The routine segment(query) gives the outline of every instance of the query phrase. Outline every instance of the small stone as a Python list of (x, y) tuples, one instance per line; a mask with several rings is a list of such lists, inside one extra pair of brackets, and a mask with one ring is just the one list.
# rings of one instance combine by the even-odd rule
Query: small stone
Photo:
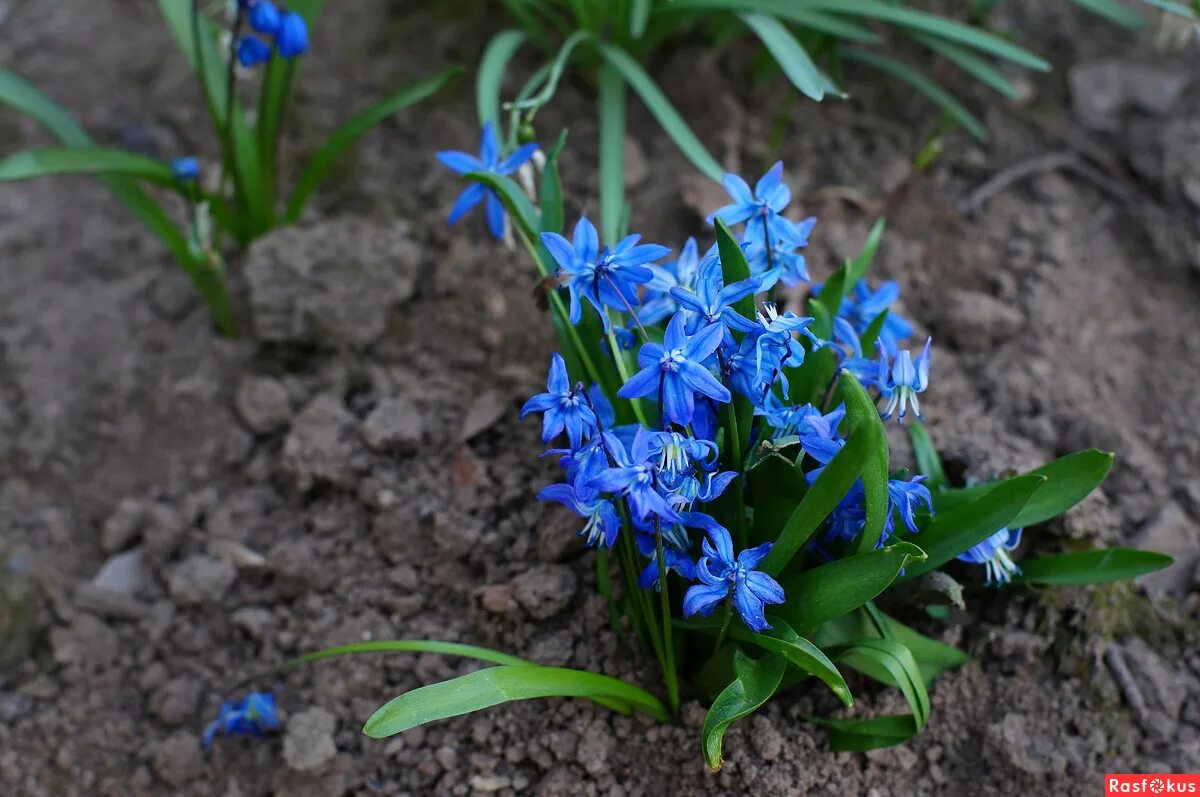
[(270, 434), (286, 427), (292, 417), (292, 409), (288, 392), (282, 382), (268, 376), (247, 376), (242, 378), (236, 390), (234, 401), (239, 415), (249, 429), (260, 434)]
[(120, 651), (118, 635), (111, 627), (89, 615), (78, 615), (68, 627), (56, 627), (50, 630), (50, 640), (55, 662), (66, 667), (76, 667), (92, 671), (104, 669), (116, 660)]
[(494, 774), (488, 775), (473, 774), (469, 779), (469, 785), (474, 790), (486, 793), (494, 793), (508, 788), (513, 784), (510, 778)]
[(242, 629), (253, 639), (262, 640), (268, 627), (273, 623), (274, 616), (268, 609), (258, 606), (248, 606), (237, 609), (231, 616), (231, 620), (235, 626)]
[(283, 756), (288, 765), (295, 770), (305, 772), (317, 772), (334, 759), (337, 754), (337, 750), (333, 734), (336, 728), (336, 718), (327, 711), (319, 707), (313, 707), (294, 715), (288, 720), (283, 741)]
[(149, 706), (152, 713), (169, 726), (179, 726), (194, 716), (197, 710), (200, 696), (200, 684), (194, 677), (180, 676), (166, 682), (153, 692), (149, 701)]
[(958, 346), (966, 350), (987, 350), (1019, 333), (1024, 321), (1020, 312), (1009, 305), (983, 293), (972, 291), (957, 291), (952, 293), (943, 308), (939, 331)]
[(605, 722), (601, 720), (594, 720), (580, 738), (575, 755), (577, 760), (591, 776), (598, 775), (607, 769), (614, 744), (614, 740)]
[(168, 579), (168, 590), (173, 601), (180, 606), (214, 605), (219, 603), (236, 579), (237, 572), (232, 564), (203, 554), (197, 554), (189, 557), (175, 567)]
[(1089, 129), (1104, 132), (1117, 132), (1120, 128), (1120, 115), (1130, 107), (1152, 115), (1160, 116), (1168, 113), (1188, 84), (1189, 76), (1186, 70), (1174, 68), (1163, 68), (1112, 59), (1078, 64), (1072, 67), (1068, 74), (1073, 110), (1080, 122)]
[(547, 619), (562, 610), (569, 604), (577, 589), (577, 579), (574, 573), (569, 567), (559, 564), (540, 564), (513, 579), (514, 596), (519, 605), (532, 617), (539, 620)]
[(282, 454), (282, 466), (300, 491), (305, 492), (320, 483), (327, 483), (346, 489), (354, 489), (359, 475), (366, 467), (366, 455), (355, 419), (336, 396), (324, 393), (310, 402), (294, 420), (291, 430), (285, 439)]
[(1000, 721), (987, 726), (985, 736), (991, 760), (1005, 763), (1017, 770), (1033, 776), (1043, 776), (1049, 771), (1046, 751), (1040, 750), (1036, 734), (1031, 733), (1025, 715), (1009, 712)]
[(169, 786), (179, 787), (199, 777), (204, 773), (205, 767), (201, 752), (200, 741), (195, 734), (180, 730), (152, 745), (150, 755), (150, 764), (155, 773)]
[(487, 390), (476, 396), (467, 410), (460, 435), (460, 440), (467, 441), (491, 427), (501, 419), (508, 408), (509, 403), (499, 392), (492, 390)]
[(143, 543), (142, 547), (148, 560), (155, 563), (165, 562), (176, 552), (186, 536), (187, 524), (182, 515), (169, 505), (157, 502), (149, 502), (145, 508), (141, 532)]
[(1154, 595), (1170, 594), (1181, 600), (1190, 590), (1193, 572), (1200, 563), (1200, 528), (1175, 502), (1168, 502), (1159, 511), (1141, 530), (1135, 539), (1135, 548), (1167, 554), (1174, 558), (1174, 563), (1166, 568), (1137, 578), (1137, 583)]
[(767, 717), (760, 715), (754, 715), (752, 726), (752, 744), (753, 748), (763, 760), (769, 762), (777, 760), (783, 753), (785, 740), (772, 721)]
[(128, 547), (141, 531), (144, 517), (143, 502), (135, 499), (127, 498), (119, 502), (115, 511), (105, 522), (101, 530), (100, 543), (102, 550), (107, 553), (114, 553)]
[(483, 522), (476, 517), (463, 514), (448, 515), (438, 512), (433, 518), (432, 529), (432, 538), (435, 545), (449, 557), (457, 558), (465, 556), (477, 547), (483, 532)]
[(484, 587), (480, 592), (480, 598), (481, 606), (488, 612), (499, 615), (509, 615), (515, 613), (518, 608), (514, 596), (514, 587), (510, 584), (492, 584)]
[(302, 595), (314, 587), (314, 580), (318, 574), (318, 566), (310, 544), (305, 541), (286, 540), (278, 543), (272, 547), (267, 556), (267, 569), (274, 575), (276, 590), (282, 597), (291, 598)]
[(403, 397), (383, 398), (368, 415), (364, 421), (362, 428), (363, 437), (367, 445), (374, 450), (382, 452), (411, 453), (420, 449), (424, 433), (424, 421), (418, 408), (413, 400)]
[(144, 587), (146, 577), (143, 552), (139, 547), (109, 558), (91, 582), (96, 588), (127, 596), (132, 596)]

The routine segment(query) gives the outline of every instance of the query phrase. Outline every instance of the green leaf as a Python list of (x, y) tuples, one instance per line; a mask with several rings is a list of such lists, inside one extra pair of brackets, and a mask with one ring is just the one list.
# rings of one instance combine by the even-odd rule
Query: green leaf
[(421, 101), (438, 91), (461, 73), (461, 69), (453, 68), (423, 79), (403, 88), (356, 114), (335, 130), (310, 160), (290, 196), (285, 214), (285, 222), (290, 224), (297, 221), (309, 198), (336, 160), (363, 135), (380, 122), (401, 110)]
[(850, 719), (812, 718), (813, 722), (829, 728), (830, 747), (839, 752), (862, 752), (898, 745), (916, 735), (918, 731), (912, 713), (901, 715), (887, 715), (864, 720)]
[[(729, 285), (750, 278), (751, 272), (744, 252), (736, 236), (722, 219), (714, 219), (719, 257), (721, 264), (724, 284)], [(733, 309), (745, 318), (754, 321), (755, 315), (754, 295), (748, 295), (734, 303)]]
[(823, 681), (847, 707), (853, 706), (853, 698), (843, 677), (831, 660), (813, 643), (797, 634), (783, 619), (769, 614), (766, 618), (772, 627), (760, 633), (754, 633), (739, 625), (732, 626), (729, 633), (732, 638), (755, 644), (767, 651), (781, 656), (791, 664)]
[(499, 32), (489, 41), (480, 60), (476, 84), (476, 103), (480, 126), (490, 123), (498, 128), (500, 124), (500, 111), (502, 83), (508, 65), (518, 49), (529, 39), (526, 33), (519, 29), (507, 29)]
[(1117, 0), (1071, 0), (1077, 5), (1114, 23), (1127, 28), (1136, 29), (1142, 27), (1142, 21), (1139, 15)]
[(801, 573), (787, 580), (782, 585), (787, 595), (787, 603), (776, 612), (801, 634), (808, 635), (827, 621), (858, 608), (878, 595), (894, 581), (900, 571), (924, 560), (925, 554), (922, 549), (908, 542), (898, 542), (893, 545), (840, 559)]
[(271, 671), (281, 671), (295, 668), (313, 662), (352, 654), (398, 652), (443, 654), (463, 657), (500, 665), (518, 665), (541, 666), (519, 657), (486, 648), (462, 643), (420, 640), (386, 640), (355, 643), (325, 648), (287, 660)]
[[(1064, 456), (1032, 471), (1028, 475), (1045, 476), (1045, 483), (1012, 521), (1012, 528), (1027, 527), (1058, 516), (1078, 503), (1103, 481), (1111, 468), (1114, 458), (1111, 453), (1090, 449)], [(939, 513), (975, 500), (1004, 482), (992, 482), (965, 488), (944, 491), (934, 494), (934, 506)]]
[(923, 424), (914, 421), (909, 427), (909, 433), (912, 444), (918, 472), (926, 476), (925, 485), (932, 491), (936, 491), (947, 485), (948, 481), (940, 457), (932, 440)]
[(651, 0), (631, 0), (630, 17), (630, 26), (629, 24), (630, 35), (635, 39), (640, 39), (645, 33), (652, 3)]
[(884, 309), (871, 321), (860, 337), (860, 343), (863, 353), (872, 352), (888, 316), (890, 311), (889, 309)]
[(753, 13), (743, 13), (738, 16), (757, 36), (770, 53), (789, 80), (801, 93), (819, 102), (824, 96), (824, 82), (811, 58), (792, 33), (774, 17), (765, 14)]
[(805, 28), (832, 36), (843, 40), (871, 44), (878, 43), (881, 39), (874, 31), (860, 24), (843, 19), (837, 15), (795, 6), (789, 10), (787, 18)]
[(1002, 528), (1019, 528), (1016, 518), (1030, 499), (1046, 482), (1045, 477), (1031, 474), (1005, 481), (969, 505), (935, 514), (932, 520), (919, 534), (905, 538), (920, 543), (928, 558), (906, 570), (899, 580), (907, 581), (939, 567), (970, 548), (982, 542)]
[(970, 661), (970, 657), (958, 649), (923, 634), (876, 610), (876, 615), (884, 621), (885, 634), (881, 634), (876, 624), (864, 609), (840, 616), (824, 624), (813, 636), (814, 643), (825, 649), (847, 645), (860, 638), (887, 638), (896, 640), (909, 649), (916, 660), (926, 687), (930, 687), (936, 678), (946, 671), (959, 668)]
[(491, 172), (473, 172), (463, 176), (468, 180), (476, 181), (484, 184), (496, 192), (518, 226), (521, 233), (531, 241), (537, 241), (540, 222), (537, 211), (532, 203), (521, 187), (509, 177)]
[(768, 555), (759, 568), (772, 576), (780, 573), (808, 541), (858, 479), (866, 460), (878, 446), (878, 431), (870, 425), (851, 434), (845, 445), (824, 469), (793, 511), (776, 538)]
[[(582, 30), (576, 31), (563, 42), (554, 59), (549, 65), (541, 88), (535, 95), (529, 91), (523, 90), (519, 99), (510, 105), (506, 104), (506, 108), (531, 111), (541, 107), (550, 101), (555, 94), (569, 58), (577, 46), (590, 38), (590, 34)], [(533, 77), (527, 87), (535, 83)]]
[(94, 142), (68, 112), (22, 78), (9, 70), (0, 69), (0, 103), (10, 106), (19, 113), (30, 116), (66, 145), (74, 147), (83, 147), (94, 146)]
[(721, 750), (724, 733), (732, 723), (754, 712), (772, 696), (780, 685), (786, 665), (785, 659), (778, 655), (768, 655), (755, 661), (738, 650), (734, 654), (734, 680), (716, 698), (706, 716), (702, 731), (703, 752), (706, 764), (714, 771), (720, 769), (722, 762)]
[(869, 677), (900, 690), (909, 704), (918, 731), (927, 722), (930, 710), (930, 700), (915, 658), (907, 647), (895, 640), (885, 639), (861, 639), (852, 643), (844, 649), (834, 652), (835, 659)]
[(849, 267), (844, 290), (852, 290), (857, 283), (867, 274), (876, 254), (886, 227), (886, 218), (880, 217), (874, 222), (858, 255), (854, 258)]
[(888, 465), (888, 448), (885, 430), (874, 401), (861, 384), (849, 371), (843, 370), (840, 379), (841, 393), (845, 402), (849, 431), (851, 435), (864, 428), (872, 427), (877, 431), (872, 450), (868, 453), (861, 475), (866, 513), (865, 524), (856, 544), (857, 552), (872, 551), (880, 539), (890, 511), (888, 491), (889, 472)]
[(626, 86), (620, 72), (610, 63), (601, 68), (599, 79), (599, 165), (601, 226), (605, 245), (614, 245), (619, 239), (620, 221), (624, 205), (624, 140), (626, 129)]
[(875, 52), (857, 48), (847, 47), (839, 51), (844, 58), (874, 67), (907, 83), (928, 98), (978, 140), (982, 141), (987, 139), (987, 131), (982, 122), (947, 91), (919, 71), (888, 56)]
[(615, 68), (639, 97), (686, 157), (704, 174), (715, 181), (720, 181), (724, 170), (698, 139), (653, 80), (637, 62), (624, 50), (616, 46), (597, 41), (596, 47), (605, 60)]
[(368, 720), (362, 731), (371, 738), (384, 738), (430, 722), (469, 713), (511, 701), (550, 697), (615, 698), (641, 710), (663, 722), (669, 721), (669, 715), (660, 701), (644, 690), (613, 677), (574, 669), (524, 665), (503, 665), (475, 671), (453, 679), (421, 687), (394, 698), (376, 711)]
[(178, 189), (178, 184), (173, 178), (170, 167), (162, 161), (127, 151), (95, 147), (51, 148), (18, 152), (0, 161), (0, 181), (14, 181), (54, 175), (99, 175), (103, 174), (143, 179)]
[(567, 132), (564, 128), (547, 154), (546, 163), (542, 171), (540, 205), (541, 210), (539, 232), (562, 233), (565, 221), (563, 196), (561, 179), (557, 161), (567, 140)]
[(837, 316), (847, 290), (854, 285), (849, 278), (849, 273), (852, 266), (851, 261), (847, 260), (842, 266), (831, 275), (821, 287), (819, 293), (812, 298), (810, 304), (818, 303), (826, 310), (823, 317), (828, 317), (827, 328), (832, 337), (833, 319)]
[(975, 52), (963, 46), (943, 40), (927, 34), (918, 33), (913, 36), (920, 43), (949, 60), (965, 72), (1002, 95), (1010, 99), (1018, 97), (1019, 93), (1016, 87), (993, 65)]
[(1173, 557), (1160, 553), (1127, 548), (1109, 548), (1095, 550), (1037, 557), (1022, 561), (1020, 575), (1015, 579), (1025, 583), (1060, 585), (1074, 585), (1097, 584), (1134, 578), (1163, 569), (1173, 563)]

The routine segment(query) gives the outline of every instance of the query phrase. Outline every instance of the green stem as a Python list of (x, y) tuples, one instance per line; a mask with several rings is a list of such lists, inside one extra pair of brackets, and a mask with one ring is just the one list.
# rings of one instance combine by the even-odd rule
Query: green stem
[[(607, 330), (606, 334), (619, 375), (623, 384), (629, 381), (630, 375), (619, 345), (612, 327), (611, 323), (605, 323)], [(630, 403), (639, 422), (646, 428), (651, 428), (642, 409), (640, 399), (630, 399)], [(601, 320), (607, 322), (607, 317)]]
[(728, 414), (728, 428), (730, 433), (729, 448), (729, 467), (739, 473), (730, 486), (734, 492), (736, 517), (735, 530), (737, 537), (738, 547), (743, 550), (748, 546), (748, 535), (745, 516), (744, 475), (741, 471), (740, 460), (741, 445), (735, 403), (731, 401), (726, 404), (726, 410)]
[(722, 625), (714, 646), (713, 653), (714, 657), (718, 653), (726, 637), (730, 625), (732, 614), (732, 594), (725, 600), (725, 610)]
[(599, 546), (596, 551), (595, 562), (595, 570), (598, 590), (605, 599), (608, 607), (610, 619), (610, 627), (614, 634), (618, 634), (620, 629), (617, 604), (613, 595), (611, 586), (608, 559), (608, 549)]
[(665, 558), (660, 519), (655, 516), (655, 537), (658, 572), (658, 587), (663, 628), (663, 642), (666, 653), (666, 664), (664, 672), (670, 705), (673, 713), (677, 713), (679, 708), (679, 691), (675, 660), (675, 655), (668, 583), (668, 573)]

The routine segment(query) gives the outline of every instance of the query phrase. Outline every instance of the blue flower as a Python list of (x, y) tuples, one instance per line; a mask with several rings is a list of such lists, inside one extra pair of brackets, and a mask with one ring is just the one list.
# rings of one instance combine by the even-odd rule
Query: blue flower
[(880, 351), (880, 362), (877, 386), (889, 400), (881, 416), (886, 420), (898, 411), (897, 422), (902, 423), (910, 406), (918, 419), (922, 418), (917, 395), (925, 390), (928, 384), (928, 376), (930, 357), (931, 339), (927, 339), (923, 350), (914, 363), (910, 351), (906, 349), (898, 352), (890, 369), (888, 367), (888, 358), (884, 352)]
[(569, 276), (567, 286), (570, 297), (570, 320), (573, 325), (581, 319), (581, 298), (586, 298), (603, 320), (605, 331), (611, 328), (604, 306), (626, 311), (639, 303), (635, 285), (651, 282), (655, 274), (648, 264), (665, 256), (669, 251), (666, 247), (650, 244), (637, 245), (641, 236), (629, 235), (614, 247), (601, 250), (596, 227), (585, 217), (581, 217), (574, 230), (572, 242), (558, 233), (542, 233), (541, 238), (563, 273)]
[(772, 228), (773, 237), (768, 248), (766, 240), (758, 240), (746, 246), (746, 257), (752, 273), (761, 275), (764, 281), (759, 290), (770, 290), (778, 281), (789, 287), (795, 287), (799, 282), (811, 282), (804, 255), (798, 250), (807, 246), (810, 233), (817, 221), (815, 217), (810, 217), (796, 223), (780, 217)]
[(965, 562), (984, 565), (986, 569), (986, 583), (991, 586), (1001, 586), (1009, 582), (1013, 576), (1022, 572), (1007, 554), (1020, 544), (1022, 529), (1011, 530), (1002, 528), (987, 539), (955, 558)]
[(591, 436), (597, 429), (597, 417), (580, 385), (573, 389), (570, 383), (565, 364), (560, 354), (553, 354), (547, 381), (547, 392), (535, 395), (526, 402), (521, 411), (521, 418), (532, 412), (543, 412), (543, 442), (548, 442), (565, 429), (572, 449), (578, 449), (584, 436)]
[(650, 432), (650, 441), (648, 449), (650, 456), (658, 456), (658, 469), (669, 478), (691, 470), (694, 461), (714, 460), (718, 453), (716, 445), (709, 440), (690, 438), (676, 431)]
[(203, 734), (203, 745), (206, 750), (211, 746), (214, 736), (219, 733), (223, 735), (237, 735), (246, 734), (261, 738), (264, 730), (274, 730), (280, 727), (277, 715), (274, 697), (268, 692), (251, 692), (244, 699), (224, 703), (220, 708), (218, 718), (206, 728)]
[(699, 393), (719, 402), (728, 402), (732, 399), (728, 389), (717, 380), (704, 364), (722, 342), (724, 327), (720, 325), (709, 326), (693, 336), (686, 335), (684, 314), (680, 312), (673, 317), (666, 330), (663, 344), (645, 343), (638, 352), (638, 366), (643, 369), (629, 379), (618, 392), (619, 397), (631, 399), (657, 393), (661, 398), (663, 418), (685, 427), (691, 422), (694, 412), (694, 394)]
[(757, 367), (761, 373), (762, 351), (765, 345), (782, 349), (781, 360), (793, 359), (792, 366), (799, 366), (806, 355), (803, 348), (791, 333), (799, 331), (811, 340), (815, 348), (820, 348), (825, 342), (816, 337), (808, 328), (815, 320), (810, 317), (801, 317), (790, 311), (779, 315), (775, 303), (763, 302), (763, 310), (756, 315), (763, 332), (757, 338), (755, 353)]
[(774, 381), (775, 375), (781, 373), (782, 359), (786, 351), (786, 346), (766, 346), (765, 350), (759, 347), (759, 340), (766, 332), (760, 328), (744, 336), (736, 351), (727, 346), (725, 358), (725, 365), (731, 387), (739, 393), (751, 399), (754, 404), (759, 405), (764, 399), (769, 387)]
[(690, 289), (694, 284), (700, 261), (697, 244), (694, 238), (689, 237), (676, 260), (671, 261), (653, 269), (653, 277), (645, 285), (645, 294), (642, 299), (642, 305), (637, 309), (636, 317), (645, 326), (656, 325), (676, 312), (680, 305), (670, 293), (674, 287)]
[(170, 166), (173, 179), (177, 181), (185, 183), (195, 181), (199, 175), (199, 165), (197, 159), (193, 157), (181, 157), (171, 161)]
[(659, 491), (657, 456), (652, 450), (653, 434), (640, 426), (628, 451), (615, 435), (605, 434), (603, 438), (608, 449), (616, 463), (614, 467), (607, 468), (590, 479), (590, 487), (624, 497), (628, 500), (635, 522), (645, 523), (652, 514), (670, 523), (679, 522), (681, 518), (679, 514)]
[(274, 3), (267, 0), (260, 0), (249, 7), (248, 21), (252, 29), (258, 33), (269, 36), (274, 36), (279, 32), (282, 20), (282, 16)]
[(307, 53), (309, 45), (307, 26), (303, 17), (295, 12), (287, 11), (282, 14), (275, 40), (277, 48), (281, 56), (288, 59)]
[(707, 257), (700, 266), (694, 293), (686, 288), (676, 287), (670, 289), (670, 293), (680, 305), (691, 312), (686, 328), (688, 334), (694, 335), (702, 328), (716, 324), (723, 324), (733, 330), (747, 332), (757, 329), (757, 324), (739, 313), (732, 305), (740, 300), (757, 292), (762, 282), (761, 277), (753, 277), (725, 286), (722, 267), (719, 257)]
[(783, 162), (778, 162), (760, 178), (752, 192), (748, 184), (740, 176), (730, 173), (724, 175), (723, 186), (734, 201), (709, 215), (707, 222), (711, 225), (717, 217), (729, 225), (745, 222), (744, 242), (751, 245), (774, 239), (778, 234), (779, 222), (783, 220), (780, 214), (790, 202), (791, 192), (782, 179)]
[(539, 500), (555, 501), (564, 505), (578, 516), (587, 520), (584, 527), (578, 534), (585, 539), (586, 544), (591, 547), (611, 548), (616, 540), (622, 523), (614, 505), (606, 498), (590, 498), (585, 500), (580, 497), (573, 486), (568, 484), (552, 484), (542, 489), (537, 496)]
[(246, 68), (251, 68), (270, 59), (271, 55), (271, 48), (269, 44), (253, 36), (247, 36), (239, 39), (237, 46), (237, 58), (240, 65)]
[[(436, 153), (437, 160), (458, 174), (485, 172), (501, 175), (508, 175), (532, 158), (538, 147), (531, 143), (520, 147), (506, 158), (501, 157), (500, 144), (493, 125), (489, 122), (483, 126), (479, 158), (461, 151), (443, 151)], [(501, 239), (505, 231), (505, 214), (503, 204), (496, 192), (480, 183), (471, 183), (459, 196), (448, 217), (448, 224), (454, 224), (482, 201), (486, 200), (486, 216), (490, 231), (496, 239)]]
[(735, 558), (731, 538), (727, 530), (714, 523), (702, 545), (703, 555), (695, 568), (700, 583), (690, 587), (684, 597), (683, 610), (685, 618), (699, 613), (708, 617), (717, 605), (732, 593), (734, 606), (746, 626), (756, 633), (771, 628), (765, 617), (765, 604), (782, 604), (786, 598), (783, 589), (771, 576), (755, 569), (768, 554), (772, 546), (769, 542), (744, 551)]
[(906, 528), (913, 534), (919, 531), (916, 523), (915, 510), (922, 505), (928, 512), (933, 513), (932, 497), (928, 488), (922, 483), (926, 477), (919, 475), (907, 481), (896, 479), (889, 480), (888, 488), (889, 509), (882, 536), (887, 537), (894, 533), (894, 513), (898, 512)]
[[(900, 288), (897, 282), (892, 281), (882, 282), (875, 291), (871, 291), (865, 279), (860, 279), (845, 297), (839, 307), (838, 316), (847, 320), (860, 335), (864, 333), (877, 316), (885, 310), (889, 311), (880, 330), (878, 339), (890, 355), (894, 355), (898, 349), (899, 342), (911, 336), (913, 331), (912, 324), (890, 308), (900, 297)], [(820, 286), (814, 286), (814, 295), (819, 295)]]

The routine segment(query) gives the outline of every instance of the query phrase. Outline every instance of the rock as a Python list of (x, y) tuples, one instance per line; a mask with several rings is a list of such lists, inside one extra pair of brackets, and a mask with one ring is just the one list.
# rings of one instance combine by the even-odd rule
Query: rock
[(104, 669), (115, 661), (119, 654), (119, 638), (115, 631), (103, 622), (89, 615), (78, 615), (68, 627), (54, 627), (50, 633), (50, 640), (55, 662), (65, 667), (76, 667), (92, 670)]
[(268, 609), (258, 606), (246, 606), (234, 611), (231, 616), (231, 620), (235, 626), (242, 629), (254, 640), (262, 640), (267, 630), (273, 622), (274, 616)]
[(287, 389), (279, 380), (265, 376), (246, 376), (241, 379), (237, 388), (234, 399), (237, 412), (249, 429), (260, 434), (270, 434), (286, 427), (292, 416), (292, 407)]
[(200, 695), (200, 683), (192, 676), (179, 676), (164, 683), (153, 692), (149, 700), (150, 711), (168, 726), (177, 726), (183, 724), (195, 715), (198, 707)]
[(1120, 128), (1120, 115), (1130, 107), (1155, 116), (1166, 115), (1187, 86), (1190, 78), (1186, 70), (1138, 64), (1112, 59), (1077, 64), (1071, 68), (1068, 75), (1073, 110), (1080, 122), (1089, 129), (1104, 132), (1117, 132)]
[(501, 394), (493, 390), (487, 390), (476, 396), (467, 410), (460, 435), (460, 440), (467, 441), (491, 427), (501, 419), (508, 408), (508, 403)]
[(515, 613), (518, 608), (514, 596), (514, 587), (510, 584), (495, 584), (485, 586), (480, 592), (480, 598), (481, 606), (488, 612), (499, 615), (510, 615)]
[(136, 548), (109, 558), (91, 582), (94, 587), (122, 595), (131, 596), (143, 589), (146, 579), (143, 550)]
[(1041, 776), (1047, 774), (1050, 770), (1045, 752), (1039, 749), (1038, 736), (1031, 732), (1026, 717), (1020, 714), (1009, 712), (1000, 721), (987, 726), (985, 736), (987, 749), (991, 751), (990, 759), (1011, 766), (1015, 769), (1033, 776)]
[(199, 777), (204, 773), (205, 767), (201, 752), (200, 741), (194, 734), (181, 730), (151, 745), (150, 762), (152, 768), (159, 778), (172, 787), (179, 787)]
[(317, 707), (313, 707), (294, 715), (288, 720), (283, 743), (283, 756), (288, 765), (294, 770), (306, 772), (315, 772), (320, 770), (338, 754), (333, 735), (336, 727), (336, 718), (324, 709)]
[(282, 454), (282, 466), (292, 479), (296, 487), (303, 492), (320, 483), (326, 483), (346, 489), (354, 489), (360, 472), (366, 469), (367, 456), (355, 419), (336, 396), (323, 393), (310, 402), (294, 420), (291, 430), (285, 439)]
[(214, 605), (220, 602), (236, 579), (236, 570), (232, 564), (203, 554), (197, 554), (189, 557), (175, 567), (168, 579), (168, 590), (173, 601), (180, 606)]
[(1139, 577), (1136, 582), (1153, 595), (1170, 594), (1181, 600), (1190, 590), (1193, 573), (1200, 563), (1200, 528), (1175, 502), (1168, 502), (1161, 509), (1140, 531), (1135, 540), (1135, 547), (1167, 554), (1174, 557), (1174, 563), (1167, 568)]
[(424, 436), (424, 421), (418, 408), (412, 400), (405, 397), (383, 398), (372, 410), (363, 422), (362, 435), (367, 445), (374, 450), (382, 452), (411, 453), (419, 450)]
[(304, 540), (283, 540), (272, 547), (267, 556), (267, 569), (275, 576), (275, 587), (280, 596), (286, 598), (297, 597), (304, 594), (314, 587), (314, 583), (319, 577), (319, 567), (312, 550), (311, 544)]
[(559, 564), (540, 564), (513, 579), (514, 596), (518, 604), (534, 619), (543, 620), (552, 616), (566, 607), (574, 595), (577, 588), (577, 579), (573, 571), (567, 566)]
[(144, 515), (142, 502), (135, 499), (127, 498), (119, 502), (115, 511), (105, 522), (102, 528), (100, 538), (101, 549), (107, 553), (113, 553), (123, 549), (133, 542), (141, 530)]
[(306, 228), (284, 227), (260, 239), (249, 249), (244, 270), (255, 331), (261, 341), (301, 345), (365, 347), (380, 338), (387, 329), (388, 317), (394, 308), (414, 296), (421, 252), (411, 238), (407, 224), (381, 224), (361, 218), (337, 217)]
[(142, 547), (149, 562), (160, 563), (167, 561), (178, 549), (186, 535), (187, 524), (183, 517), (172, 507), (164, 503), (150, 502), (145, 507), (141, 533), (143, 543)]
[(577, 761), (591, 775), (595, 776), (606, 770), (609, 765), (609, 759), (614, 747), (614, 739), (605, 722), (598, 719), (593, 721), (581, 736), (575, 755)]
[(943, 307), (938, 330), (963, 350), (984, 350), (1012, 337), (1019, 331), (1024, 322), (1022, 315), (1017, 309), (986, 294), (973, 291), (957, 291), (952, 293)]

